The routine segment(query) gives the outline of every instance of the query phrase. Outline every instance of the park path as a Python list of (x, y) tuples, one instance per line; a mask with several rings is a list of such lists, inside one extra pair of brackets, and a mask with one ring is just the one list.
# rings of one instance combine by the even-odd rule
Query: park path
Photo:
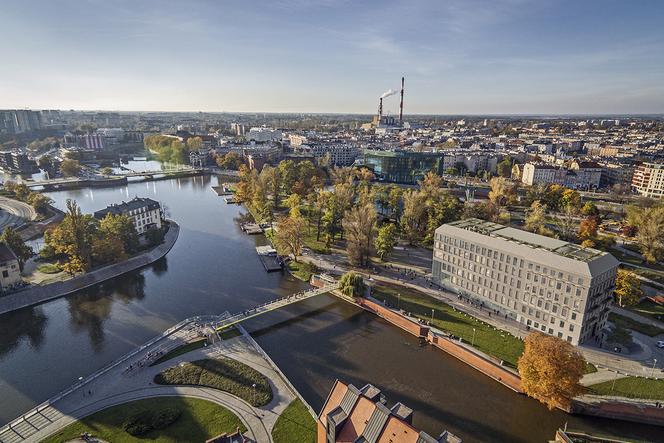
[[(105, 408), (130, 401), (161, 396), (186, 396), (208, 400), (225, 407), (237, 415), (248, 429), (247, 436), (255, 442), (272, 442), (271, 430), (280, 414), (295, 399), (296, 395), (269, 362), (264, 358), (254, 342), (243, 336), (239, 336), (225, 341), (218, 341), (214, 344), (179, 356), (154, 366), (140, 365), (146, 361), (147, 352), (154, 351), (155, 347), (150, 347), (126, 362), (28, 418), (8, 432), (4, 432), (0, 437), (2, 443), (37, 442), (58, 431), (77, 420)], [(259, 408), (253, 407), (243, 400), (225, 392), (210, 388), (191, 386), (165, 386), (153, 384), (153, 379), (159, 372), (184, 362), (217, 357), (231, 358), (252, 367), (267, 377), (273, 390), (273, 399), (269, 404)], [(131, 363), (132, 370), (126, 370)]]

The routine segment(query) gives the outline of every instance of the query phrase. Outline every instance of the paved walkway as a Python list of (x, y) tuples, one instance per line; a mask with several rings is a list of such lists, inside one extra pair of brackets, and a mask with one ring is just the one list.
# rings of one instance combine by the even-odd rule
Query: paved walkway
[[(270, 433), (278, 417), (296, 396), (277, 372), (255, 347), (252, 341), (242, 336), (224, 341), (220, 341), (210, 346), (190, 352), (151, 367), (145, 364), (148, 354), (164, 347), (164, 342), (159, 342), (148, 348), (133, 358), (40, 411), (9, 430), (0, 434), (1, 441), (5, 443), (16, 443), (30, 441), (38, 441), (62, 429), (76, 420), (108, 407), (129, 401), (159, 396), (174, 396), (181, 395), (209, 400), (227, 408), (237, 415), (248, 429), (247, 436), (257, 442), (273, 442)], [(153, 384), (154, 376), (163, 370), (183, 362), (215, 357), (229, 357), (246, 364), (259, 371), (269, 379), (273, 392), (273, 399), (267, 406), (255, 408), (237, 397), (215, 389), (191, 386), (162, 386)], [(176, 338), (170, 337), (172, 348), (192, 338), (192, 330), (183, 330)], [(129, 364), (133, 365), (131, 371), (126, 370)]]

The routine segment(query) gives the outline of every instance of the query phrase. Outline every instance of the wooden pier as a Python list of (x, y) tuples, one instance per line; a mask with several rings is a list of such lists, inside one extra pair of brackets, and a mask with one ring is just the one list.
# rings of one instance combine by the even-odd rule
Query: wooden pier
[(263, 231), (260, 225), (256, 223), (242, 223), (240, 226), (243, 231), (249, 235), (255, 235), (263, 233)]
[(269, 246), (261, 246), (255, 247), (261, 261), (267, 272), (281, 271), (283, 268), (283, 263), (276, 251), (273, 247), (268, 245)]

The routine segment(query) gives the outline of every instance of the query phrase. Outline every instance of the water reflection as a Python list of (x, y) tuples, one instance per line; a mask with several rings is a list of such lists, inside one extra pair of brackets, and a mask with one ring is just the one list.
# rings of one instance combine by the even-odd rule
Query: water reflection
[(168, 261), (167, 256), (164, 256), (164, 257), (158, 260), (152, 264), (152, 270), (157, 276), (161, 276), (167, 273), (168, 269)]
[(73, 332), (87, 331), (93, 351), (97, 353), (102, 350), (104, 342), (104, 322), (111, 316), (113, 305), (116, 300), (124, 303), (128, 303), (134, 300), (142, 300), (145, 296), (145, 278), (140, 272), (133, 272), (104, 283), (96, 287), (85, 290), (70, 296), (66, 299), (68, 306), (70, 326)]
[(0, 359), (7, 354), (12, 352), (24, 338), (27, 338), (32, 348), (38, 351), (44, 339), (44, 330), (48, 322), (48, 318), (43, 313), (41, 307), (33, 307), (24, 309), (0, 316), (0, 337), (3, 337), (0, 341)]

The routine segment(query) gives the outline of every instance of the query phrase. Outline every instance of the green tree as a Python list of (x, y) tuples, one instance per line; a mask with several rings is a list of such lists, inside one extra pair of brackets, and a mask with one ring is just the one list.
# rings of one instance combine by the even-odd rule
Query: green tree
[(289, 208), (289, 215), (292, 217), (300, 217), (301, 213), (300, 209), (302, 202), (302, 198), (297, 194), (293, 193), (287, 198), (283, 202), (285, 206)]
[(34, 208), (36, 212), (43, 216), (48, 214), (49, 207), (54, 202), (50, 198), (43, 194), (35, 192), (32, 192), (28, 198), (28, 203)]
[(657, 205), (652, 207), (645, 207), (629, 206), (627, 209), (627, 219), (630, 226), (634, 226), (637, 230), (636, 237), (636, 241), (645, 260), (650, 263), (655, 263), (664, 257), (664, 205)]
[(381, 260), (384, 260), (386, 256), (390, 254), (397, 243), (397, 229), (395, 225), (391, 223), (387, 223), (380, 227), (375, 241), (375, 246), (377, 254)]
[(368, 265), (372, 251), (377, 217), (375, 208), (373, 204), (367, 204), (354, 207), (347, 211), (342, 222), (347, 245), (347, 250), (349, 261), (354, 265), (364, 267)]
[(3, 243), (11, 249), (17, 257), (21, 271), (25, 263), (33, 254), (32, 248), (25, 243), (17, 232), (11, 227), (6, 227), (0, 236), (0, 243)]
[(347, 296), (355, 298), (364, 296), (365, 291), (366, 287), (362, 276), (356, 273), (351, 271), (344, 274), (341, 278), (339, 282), (339, 288), (342, 293)]
[(80, 163), (76, 160), (68, 159), (64, 159), (60, 165), (60, 170), (64, 176), (69, 177), (77, 176), (80, 172), (82, 168)]
[(297, 262), (302, 251), (305, 220), (298, 215), (285, 217), (279, 221), (275, 237), (275, 243), (280, 252), (285, 255), (289, 254), (293, 256), (295, 262)]
[(512, 159), (508, 156), (509, 157), (505, 157), (502, 161), (497, 164), (497, 173), (502, 177), (507, 178), (511, 176), (512, 166)]
[(48, 236), (45, 238), (56, 254), (62, 254), (67, 256), (69, 260), (73, 262), (70, 268), (74, 273), (86, 271), (92, 266), (92, 244), (97, 231), (97, 222), (91, 215), (83, 214), (75, 201), (68, 199), (66, 203), (67, 210), (61, 223), (50, 231)]
[(588, 217), (593, 216), (597, 216), (599, 215), (599, 211), (595, 204), (594, 203), (590, 201), (585, 203), (581, 209), (581, 213), (585, 216)]
[(119, 262), (126, 259), (127, 255), (124, 249), (123, 244), (121, 239), (116, 237), (101, 235), (97, 235), (92, 241), (91, 249), (92, 251), (92, 257), (95, 264), (101, 265)]
[(546, 229), (546, 205), (543, 205), (538, 199), (531, 204), (530, 209), (526, 213), (525, 222), (525, 226), (526, 230), (537, 233), (539, 233), (544, 229)]
[(186, 142), (186, 146), (189, 151), (197, 151), (202, 147), (203, 143), (203, 141), (201, 137), (189, 137)]
[(616, 303), (621, 307), (628, 307), (638, 304), (644, 294), (641, 288), (641, 282), (637, 275), (633, 272), (622, 269), (618, 269), (616, 279), (614, 295), (615, 295)]
[(242, 162), (242, 158), (238, 153), (234, 152), (229, 152), (223, 156), (219, 156), (216, 158), (216, 162), (219, 167), (223, 169), (234, 170), (238, 170)]
[(403, 189), (396, 185), (391, 185), (389, 191), (388, 203), (388, 207), (392, 215), (399, 224), (400, 221), (402, 210)]
[[(122, 247), (122, 252), (126, 255), (134, 253), (138, 250), (139, 244), (138, 234), (132, 220), (127, 215), (116, 215), (108, 213), (99, 223), (99, 236), (106, 238), (110, 238), (117, 239)], [(115, 261), (119, 261), (124, 258), (118, 257)]]
[(287, 195), (294, 193), (294, 187), (296, 182), (299, 178), (297, 169), (295, 163), (291, 160), (284, 160), (279, 163), (278, 168), (281, 179), (282, 192)]

